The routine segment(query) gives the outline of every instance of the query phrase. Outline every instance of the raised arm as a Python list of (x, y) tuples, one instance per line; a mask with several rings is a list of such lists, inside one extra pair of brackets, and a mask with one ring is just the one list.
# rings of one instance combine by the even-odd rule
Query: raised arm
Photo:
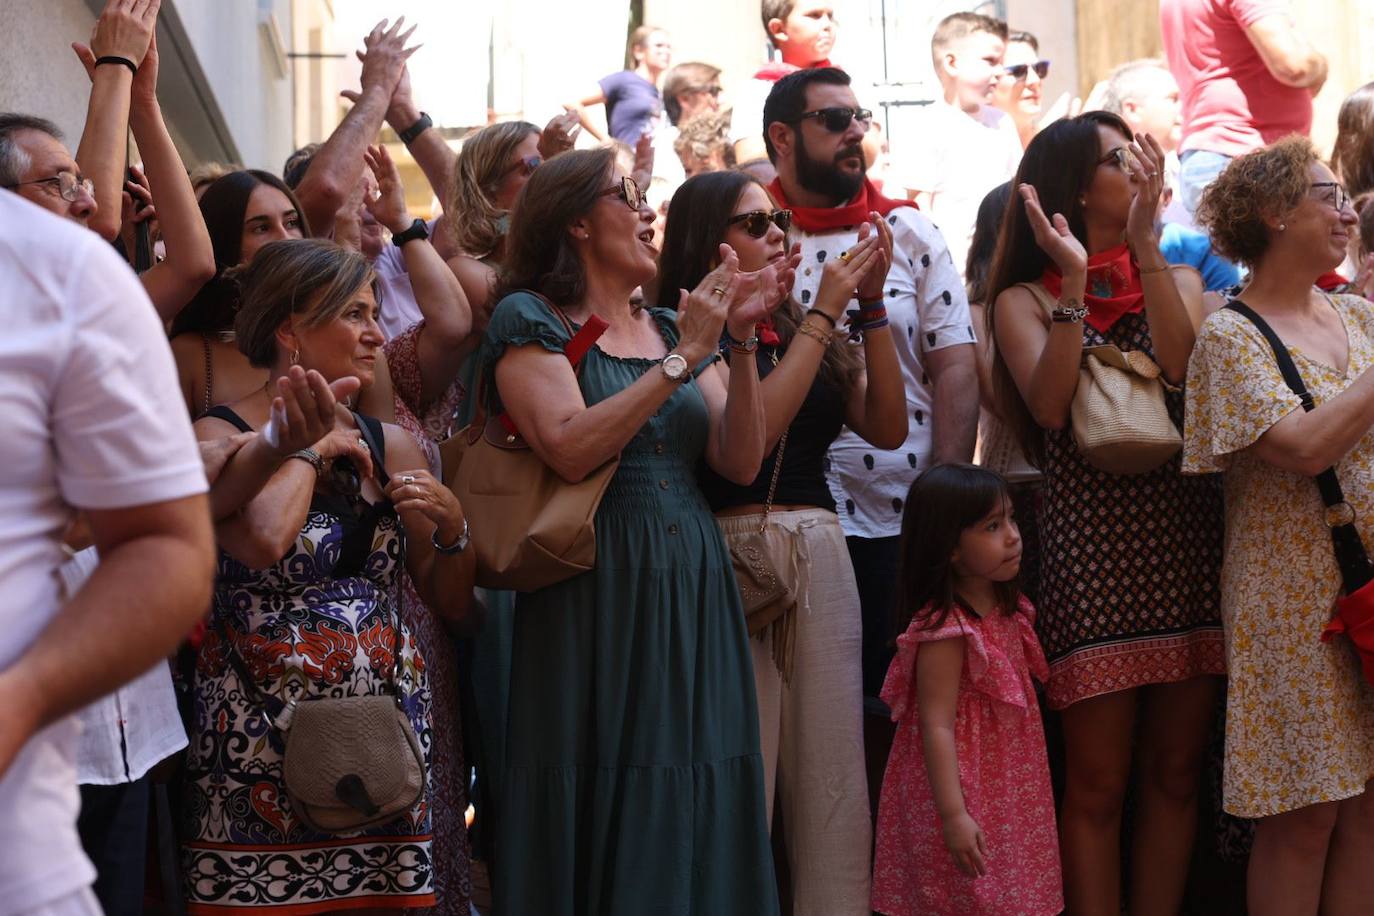
[(120, 230), (130, 104), (130, 92), (135, 73), (121, 63), (95, 64), (101, 57), (119, 57), (140, 66), (148, 50), (161, 0), (108, 0), (96, 24), (89, 46), (78, 42), (71, 45), (86, 69), (92, 83), (85, 125), (75, 158), (83, 175), (94, 182), (97, 209), (88, 226), (108, 241), (115, 239)]
[(569, 112), (574, 113), (583, 127), (600, 142), (606, 142), (609, 138), (609, 130), (606, 117), (595, 118), (588, 109), (592, 106), (605, 105), (607, 100), (604, 91), (598, 85), (595, 90), (587, 93), (575, 101), (564, 103), (564, 109)]
[(143, 168), (152, 192), (167, 257), (140, 276), (144, 287), (163, 321), (168, 323), (216, 273), (212, 244), (184, 165), (169, 135), (157, 98), (158, 52), (155, 32), (146, 55), (133, 81), (129, 117), (134, 137), (143, 158)]
[(405, 17), (400, 17), (388, 31), (385, 19), (365, 37), (360, 91), (356, 103), (315, 155), (296, 192), (315, 235), (327, 237), (333, 227), (335, 216), (358, 181), (364, 167), (363, 152), (375, 139), (391, 102), (392, 93), (399, 80), (406, 61), (417, 48), (406, 48), (405, 43), (415, 28), (401, 32)]
[(1328, 72), (1327, 60), (1296, 26), (1288, 13), (1273, 13), (1260, 18), (1244, 30), (1269, 71), (1279, 82), (1291, 87), (1309, 89), (1315, 96), (1326, 80)]
[[(430, 403), (448, 388), (460, 369), (462, 346), (471, 339), (472, 313), (460, 283), (427, 238), (407, 241), (402, 248), (406, 269), (416, 301), (424, 318), (424, 326), (417, 343), (421, 383), (421, 405)], [(364, 156), (378, 183), (379, 197), (365, 202), (372, 213), (394, 236), (410, 228), (414, 220), (406, 208), (404, 191), (398, 170), (384, 147), (372, 147)]]

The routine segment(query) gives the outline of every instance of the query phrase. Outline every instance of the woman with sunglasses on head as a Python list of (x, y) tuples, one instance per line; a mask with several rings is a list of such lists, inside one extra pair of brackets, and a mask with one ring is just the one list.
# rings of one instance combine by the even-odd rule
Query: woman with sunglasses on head
[[(753, 480), (739, 484), (704, 466), (697, 477), (729, 543), (747, 541), (761, 530), (771, 564), (795, 590), (796, 605), (771, 622), (752, 621), (750, 646), (757, 694), (770, 816), (775, 785), (780, 786), (795, 913), (836, 915), (869, 913), (871, 821), (862, 739), (861, 626), (857, 585), (824, 471), (825, 453), (846, 424), (878, 448), (896, 448), (907, 438), (906, 397), (892, 333), (884, 320), (853, 330), (861, 349), (836, 332), (857, 289), (883, 281), (891, 255), (891, 232), (885, 220), (862, 226), (857, 244), (826, 263), (821, 284), (810, 310), (787, 298), (750, 348), (730, 347), (726, 374), (748, 367), (760, 375), (769, 456)], [(660, 262), (660, 307), (673, 308), (679, 288), (691, 288), (718, 265), (721, 242), (731, 246), (745, 272), (789, 262), (785, 239), (791, 212), (777, 209), (762, 183), (734, 171), (700, 174), (681, 185), (672, 200)]]
[(1174, 426), (1182, 427), (1182, 383), (1201, 317), (1202, 282), (1195, 269), (1169, 266), (1160, 252), (1154, 224), (1163, 184), (1164, 153), (1152, 137), (1132, 134), (1118, 115), (1091, 112), (1051, 124), (1031, 141), (1014, 182), (1021, 204), (1008, 209), (986, 286), (995, 350), (993, 372), (998, 410), (1044, 478), (1038, 522), (1042, 544), (1037, 627), (1052, 669), (1046, 699), (1062, 716), (1067, 772), (1059, 822), (1067, 906), (1072, 913), (1114, 914), (1120, 911), (1122, 806), (1133, 764), (1139, 775), (1128, 910), (1137, 916), (1179, 912), (1196, 828), (1196, 805), (1201, 762), (1225, 665), (1218, 612), (1223, 517), (1218, 479), (1183, 477), (1177, 456), (1151, 472), (1112, 474), (1089, 463), (1077, 445), (1071, 415), (1086, 347), (1109, 344), (1151, 357), (1166, 384), (1163, 397)]
[[(1257, 820), (1247, 879), (1248, 910), (1257, 916), (1299, 913), (1352, 914), (1367, 912), (1374, 889), (1374, 792), (1374, 692), (1348, 639), (1322, 637), (1344, 586), (1332, 539), (1350, 521), (1367, 551), (1374, 548), (1371, 507), (1374, 486), (1374, 311), (1363, 297), (1321, 293), (1316, 280), (1341, 262), (1358, 220), (1344, 190), (1305, 137), (1293, 136), (1235, 159), (1204, 192), (1197, 214), (1220, 254), (1250, 267), (1249, 281), (1236, 299), (1273, 329), (1316, 405), (1307, 412), (1279, 369), (1274, 350), (1252, 318), (1228, 307), (1212, 313), (1203, 325), (1188, 370), (1184, 469), (1193, 473), (1225, 472), (1227, 538), (1221, 605), (1230, 654), (1223, 789), (1225, 811)], [(1315, 477), (1335, 467), (1348, 515), (1325, 509)]]
[[(492, 317), (482, 355), (494, 411), (505, 411), (537, 456), (566, 481), (579, 482), (618, 455), (620, 462), (595, 515), (596, 563), (594, 570), (516, 597), (509, 706), (493, 884), (497, 912), (517, 914), (776, 914), (776, 890), (770, 863), (756, 707), (744, 624), (727, 550), (694, 477), (699, 459), (736, 483), (754, 480), (763, 457), (764, 431), (758, 379), (751, 360), (725, 379), (711, 364), (724, 332), (745, 347), (759, 321), (790, 288), (790, 271), (773, 265), (753, 274), (740, 273), (736, 253), (721, 244), (722, 263), (689, 292), (680, 289), (678, 311), (631, 308), (630, 294), (656, 274), (651, 212), (609, 148), (565, 153), (538, 168), (525, 187), (513, 217), (502, 274), (502, 298)], [(574, 372), (565, 353), (572, 336), (563, 319), (577, 328), (599, 319), (608, 325)]]
[[(425, 756), (432, 739), (426, 667), (409, 623), (390, 600), (403, 564), (427, 606), (448, 619), (461, 620), (470, 612), (474, 565), (465, 518), (453, 494), (434, 478), (417, 443), (404, 431), (359, 414), (339, 412), (329, 433), (311, 447), (294, 453), (240, 512), (216, 526), (221, 553), (211, 625), (199, 659), (194, 691), (195, 719), (187, 763), (187, 809), (191, 819), (182, 858), (191, 913), (231, 905), (291, 907), (294, 913), (341, 911), (364, 897), (376, 907), (434, 906), (427, 790), (409, 810), (346, 841), (307, 826), (285, 786), (283, 733), (264, 717), (280, 717), (286, 704), (394, 691)], [(353, 376), (365, 385), (371, 382), (382, 343), (373, 271), (362, 256), (321, 240), (284, 240), (263, 247), (248, 274), (235, 324), (236, 342), (251, 364), (297, 388), (308, 384), (307, 369), (318, 373), (320, 385)], [(271, 439), (272, 412), (282, 408), (266, 385), (227, 406), (216, 407), (194, 425), (203, 440), (254, 430)], [(308, 882), (273, 880), (283, 866), (313, 876)], [(362, 798), (371, 807), (386, 800)]]

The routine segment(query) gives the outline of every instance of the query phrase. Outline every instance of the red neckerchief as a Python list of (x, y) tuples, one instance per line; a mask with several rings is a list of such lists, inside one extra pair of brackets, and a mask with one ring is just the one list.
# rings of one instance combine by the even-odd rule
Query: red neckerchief
[(906, 200), (896, 200), (883, 196), (869, 179), (865, 178), (863, 185), (853, 199), (847, 204), (837, 207), (796, 207), (788, 204), (779, 179), (775, 179), (768, 189), (780, 207), (792, 211), (794, 224), (808, 232), (825, 232), (840, 228), (854, 226), (867, 221), (869, 213), (875, 211), (884, 217), (897, 207), (908, 206), (915, 207), (916, 203)]
[[(754, 79), (770, 82), (776, 82), (784, 76), (803, 69), (793, 64), (778, 61), (769, 63), (754, 74)], [(807, 69), (836, 66), (827, 59), (812, 63)]]
[(1315, 285), (1324, 292), (1332, 292), (1349, 283), (1341, 274), (1335, 271), (1330, 271), (1317, 278)]
[[(1118, 246), (1089, 257), (1087, 264), (1087, 285), (1083, 301), (1090, 311), (1085, 322), (1103, 334), (1124, 315), (1141, 311), (1144, 307), (1142, 286), (1138, 267), (1125, 242)], [(1045, 271), (1040, 281), (1051, 296), (1057, 299), (1062, 291), (1062, 276), (1052, 263)]]

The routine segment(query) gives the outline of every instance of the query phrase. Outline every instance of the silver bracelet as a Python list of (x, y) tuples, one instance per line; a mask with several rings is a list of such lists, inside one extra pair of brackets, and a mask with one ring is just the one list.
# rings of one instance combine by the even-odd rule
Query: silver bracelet
[(431, 537), (432, 547), (439, 553), (445, 555), (452, 555), (462, 553), (468, 546), (470, 541), (468, 520), (464, 517), (462, 531), (452, 545), (441, 545), (438, 540), (438, 529), (436, 525)]

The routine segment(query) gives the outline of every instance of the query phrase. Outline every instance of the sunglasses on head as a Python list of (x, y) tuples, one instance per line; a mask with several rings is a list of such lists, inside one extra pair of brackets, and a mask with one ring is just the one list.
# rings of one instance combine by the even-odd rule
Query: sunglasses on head
[(745, 231), (753, 238), (762, 238), (767, 234), (770, 224), (776, 225), (782, 232), (786, 233), (790, 227), (792, 219), (792, 211), (787, 209), (777, 209), (770, 211), (756, 210), (734, 215), (727, 220), (727, 226), (743, 222)]
[(1020, 81), (1026, 79), (1031, 68), (1041, 80), (1046, 78), (1050, 68), (1050, 61), (1046, 59), (1041, 59), (1032, 64), (1021, 64), (1004, 66), (1004, 71), (1016, 81)]
[(601, 192), (599, 196), (619, 196), (631, 210), (639, 210), (643, 200), (641, 192), (635, 180), (629, 176), (625, 176), (616, 185)]
[(828, 132), (838, 133), (847, 129), (852, 121), (856, 119), (867, 125), (872, 119), (873, 115), (871, 110), (861, 108), (830, 107), (804, 113), (798, 116), (797, 121), (813, 118), (817, 119)]

